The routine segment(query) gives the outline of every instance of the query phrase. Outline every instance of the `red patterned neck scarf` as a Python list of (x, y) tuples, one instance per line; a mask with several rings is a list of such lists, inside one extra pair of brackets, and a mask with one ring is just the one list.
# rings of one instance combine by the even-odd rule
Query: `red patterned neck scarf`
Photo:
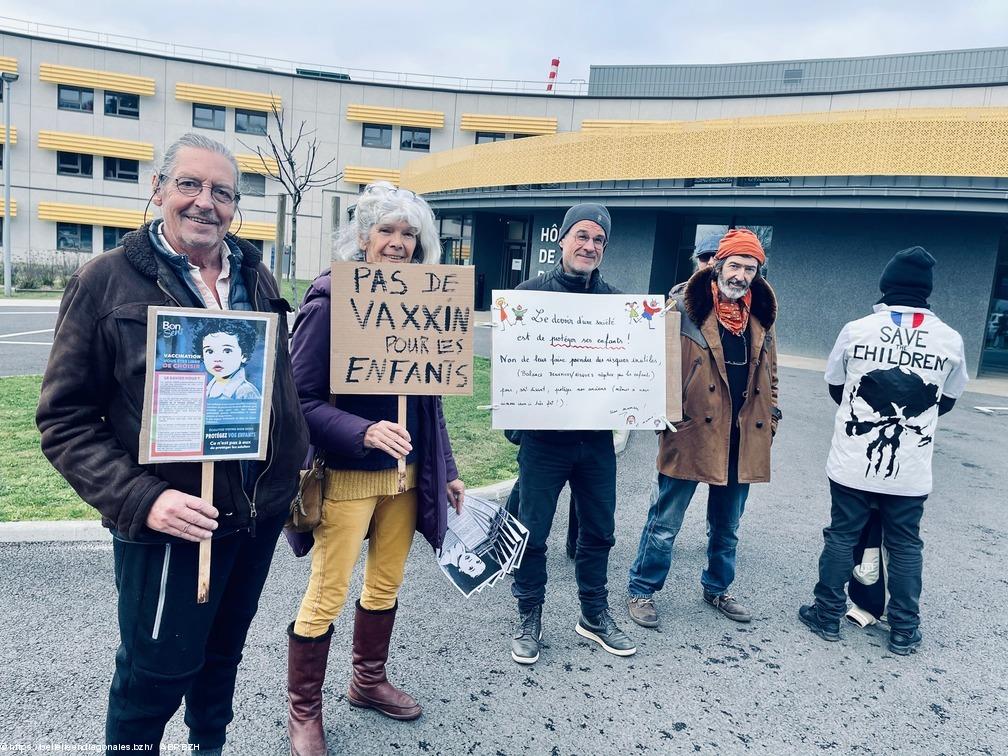
[(752, 296), (751, 290), (747, 290), (744, 296), (738, 300), (730, 300), (721, 295), (715, 276), (711, 283), (715, 310), (718, 320), (722, 326), (737, 336), (741, 335), (747, 328)]

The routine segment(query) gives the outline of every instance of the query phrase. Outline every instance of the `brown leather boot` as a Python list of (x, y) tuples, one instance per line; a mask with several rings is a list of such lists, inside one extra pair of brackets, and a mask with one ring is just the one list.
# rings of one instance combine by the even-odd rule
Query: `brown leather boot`
[(327, 750), (322, 718), (322, 691), (333, 629), (331, 624), (324, 635), (316, 638), (307, 638), (294, 633), (294, 622), (288, 628), (288, 692), (289, 706), (288, 729), (290, 741), (290, 752), (292, 756), (326, 756)]
[(352, 675), (348, 695), (349, 702), (354, 706), (372, 708), (391, 718), (399, 720), (412, 720), (420, 716), (423, 710), (413, 697), (394, 687), (387, 679), (385, 668), (388, 656), (391, 635), (395, 619), (397, 604), (390, 609), (373, 611), (364, 609), (358, 601), (356, 607), (352, 655)]

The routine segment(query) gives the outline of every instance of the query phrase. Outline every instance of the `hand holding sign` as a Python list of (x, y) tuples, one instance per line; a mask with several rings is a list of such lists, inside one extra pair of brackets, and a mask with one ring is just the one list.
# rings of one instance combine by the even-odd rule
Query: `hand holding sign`
[(370, 449), (377, 449), (385, 452), (395, 459), (401, 459), (406, 457), (412, 449), (411, 438), (406, 428), (398, 423), (383, 420), (375, 423), (367, 429), (364, 439), (364, 447)]
[(217, 509), (199, 498), (174, 489), (167, 489), (156, 499), (146, 519), (146, 525), (153, 530), (195, 542), (210, 538), (217, 525), (216, 519), (219, 513)]

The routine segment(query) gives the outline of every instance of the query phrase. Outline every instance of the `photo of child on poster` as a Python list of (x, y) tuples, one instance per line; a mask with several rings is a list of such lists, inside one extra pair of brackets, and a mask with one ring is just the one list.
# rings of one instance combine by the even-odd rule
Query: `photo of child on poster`
[(268, 422), (268, 406), (264, 406), (266, 377), (271, 369), (276, 325), (270, 316), (253, 313), (210, 315), (204, 312), (161, 309), (154, 317), (153, 353), (148, 358), (148, 378), (150, 382), (150, 459), (178, 460), (240, 458), (262, 458), (261, 438)]

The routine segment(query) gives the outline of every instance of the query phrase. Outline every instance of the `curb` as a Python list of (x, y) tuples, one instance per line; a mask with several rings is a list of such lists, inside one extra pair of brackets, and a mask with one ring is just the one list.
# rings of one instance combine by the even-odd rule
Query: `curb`
[[(71, 521), (29, 521), (0, 523), (0, 544), (7, 543), (82, 542), (111, 542), (111, 533), (97, 520), (73, 520)], [(499, 503), (507, 498), (516, 480), (512, 479), (480, 488), (467, 490), (467, 494), (494, 501)]]

